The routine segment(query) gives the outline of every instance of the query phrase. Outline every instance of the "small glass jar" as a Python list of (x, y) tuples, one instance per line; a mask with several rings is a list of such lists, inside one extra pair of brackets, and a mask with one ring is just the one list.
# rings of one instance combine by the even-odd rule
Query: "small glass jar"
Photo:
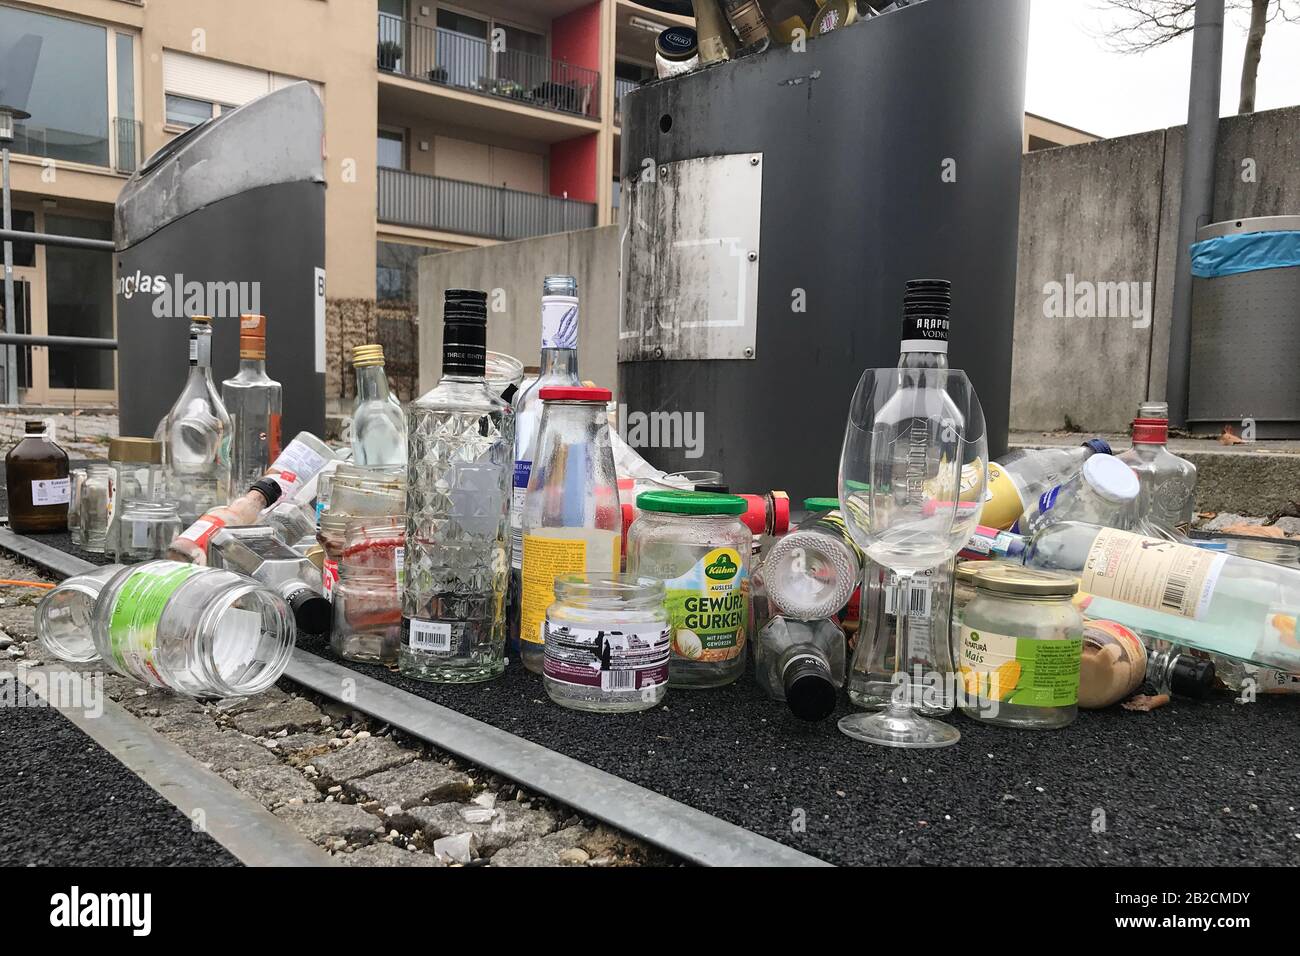
[(323, 514), (317, 534), (317, 541), (324, 548), (325, 554), (322, 566), (322, 592), (327, 599), (333, 600), (333, 591), (339, 580), (339, 563), (346, 544), (347, 525), (352, 516), (345, 514)]
[(964, 610), (975, 595), (975, 576), (981, 568), (988, 566), (988, 562), (979, 560), (960, 561), (955, 566), (952, 598), (951, 633), (952, 657), (955, 665), (959, 667), (961, 662), (961, 621)]
[(109, 522), (104, 550), (111, 555), (119, 550), (120, 521), (125, 503), (138, 499), (158, 501), (166, 498), (166, 479), (162, 462), (163, 450), (161, 441), (146, 438), (118, 437), (111, 439), (109, 445)]
[(81, 530), (83, 549), (92, 553), (103, 554), (106, 550), (107, 535), (110, 519), (110, 499), (113, 473), (109, 465), (100, 463), (88, 465), (86, 477), (82, 484), (79, 506), (79, 522)]
[(154, 501), (138, 498), (127, 501), (117, 509), (111, 550), (119, 563), (128, 564), (158, 559), (164, 557), (170, 544), (184, 529), (178, 510), (178, 503), (173, 500)]
[(334, 620), (330, 647), (344, 659), (381, 664), (396, 664), (401, 636), (402, 614), (398, 574), (404, 564), (405, 516), (387, 516), (378, 518), (353, 518), (346, 523), (344, 547), (338, 559), (338, 579), (333, 588)]
[(990, 563), (975, 574), (976, 595), (963, 610), (961, 632), (962, 713), (988, 724), (1026, 729), (1056, 729), (1070, 724), (1077, 715), (1084, 621), (1072, 599), (1078, 588), (1078, 580), (1071, 576), (1002, 563)]
[(623, 713), (645, 710), (661, 703), (667, 691), (669, 675), (670, 620), (664, 601), (664, 584), (657, 579), (629, 574), (572, 574), (557, 575), (554, 582), (556, 601), (547, 608), (544, 627), (543, 683), (551, 699), (565, 708), (606, 713)]
[(98, 659), (100, 651), (95, 644), (92, 629), (94, 605), (105, 584), (123, 568), (119, 565), (108, 565), (87, 573), (67, 578), (56, 587), (46, 592), (37, 606), (35, 617), (37, 635), (43, 646), (59, 659), (68, 662), (86, 663)]
[(406, 490), (405, 469), (391, 466), (377, 466), (339, 465), (328, 486), (328, 506), (322, 511), (322, 515), (333, 513), (361, 516), (378, 516), (404, 514), (406, 505)]
[(70, 470), (70, 498), (68, 512), (68, 529), (72, 545), (82, 547), (84, 542), (80, 522), (80, 499), (87, 473), (86, 468), (75, 468)]
[(658, 491), (641, 493), (636, 500), (641, 516), (634, 522), (628, 536), (627, 574), (662, 579), (673, 628), (669, 679), (671, 687), (702, 688), (722, 686), (734, 682), (744, 671), (751, 616), (751, 587), (749, 579), (753, 534), (740, 519), (748, 504), (738, 496), (698, 492)]

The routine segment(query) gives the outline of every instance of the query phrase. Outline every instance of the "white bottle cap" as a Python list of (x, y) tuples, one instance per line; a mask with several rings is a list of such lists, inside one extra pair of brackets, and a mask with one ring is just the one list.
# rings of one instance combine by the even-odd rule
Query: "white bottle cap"
[(1085, 463), (1082, 470), (1085, 481), (1104, 498), (1116, 502), (1128, 502), (1136, 499), (1139, 493), (1139, 481), (1133, 469), (1115, 456), (1104, 454), (1094, 454)]

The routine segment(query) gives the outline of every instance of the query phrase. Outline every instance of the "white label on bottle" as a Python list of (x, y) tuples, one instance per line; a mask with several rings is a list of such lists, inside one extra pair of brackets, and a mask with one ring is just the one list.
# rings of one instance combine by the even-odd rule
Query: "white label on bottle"
[(191, 336), (189, 340), (189, 363), (197, 363), (198, 359), (198, 342), (197, 337)]
[(432, 622), (415, 619), (410, 619), (410, 645), (412, 649), (445, 653), (451, 650), (451, 624), (443, 622)]
[(70, 478), (62, 478), (58, 479), (52, 479), (32, 480), (31, 485), (31, 501), (34, 506), (46, 506), (64, 504), (70, 502)]
[(148, 533), (149, 527), (146, 521), (134, 521), (131, 526), (131, 547), (134, 549), (144, 549), (148, 544)]
[(327, 600), (332, 600), (333, 592), (339, 580), (339, 572), (337, 560), (328, 558), (324, 560), (322, 570), (322, 591)]
[(200, 544), (205, 544), (214, 528), (222, 527), (224, 523), (219, 522), (208, 519), (198, 519), (178, 537)]
[(326, 463), (326, 459), (306, 444), (295, 439), (284, 449), (271, 467), (274, 479), (282, 486), (282, 498), (289, 498), (304, 484), (316, 475)]
[[(911, 581), (909, 601), (909, 615), (910, 619), (926, 618), (930, 617), (932, 597), (930, 582), (929, 578), (915, 578)], [(898, 615), (899, 587), (896, 583), (892, 583), (887, 587), (886, 600), (886, 614)]]
[(1220, 573), (1228, 555), (1107, 527), (1099, 532), (1091, 546), (1081, 573), (1080, 590), (1096, 597), (1114, 600), (1194, 620), (1202, 619), (1207, 611)]
[(404, 546), (397, 546), (394, 550), (394, 565), (396, 585), (400, 588), (404, 583), (405, 555), (405, 550)]
[(578, 298), (569, 296), (544, 296), (542, 306), (542, 349), (576, 349), (578, 344)]

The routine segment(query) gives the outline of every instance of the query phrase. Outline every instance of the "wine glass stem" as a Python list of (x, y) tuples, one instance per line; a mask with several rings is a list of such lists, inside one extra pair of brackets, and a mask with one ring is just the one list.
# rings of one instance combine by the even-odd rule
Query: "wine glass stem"
[(896, 715), (906, 715), (912, 711), (911, 703), (912, 691), (907, 665), (907, 651), (910, 646), (909, 641), (911, 583), (911, 573), (898, 572), (896, 584), (897, 591), (895, 641), (895, 680), (900, 682), (891, 696), (887, 711)]

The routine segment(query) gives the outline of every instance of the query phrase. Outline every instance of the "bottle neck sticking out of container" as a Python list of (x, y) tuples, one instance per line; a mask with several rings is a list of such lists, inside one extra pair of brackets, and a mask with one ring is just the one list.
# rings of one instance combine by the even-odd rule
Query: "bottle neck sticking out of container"
[(898, 368), (903, 369), (948, 369), (948, 340), (951, 305), (951, 282), (940, 279), (917, 279), (906, 282), (903, 310), (904, 314)]

